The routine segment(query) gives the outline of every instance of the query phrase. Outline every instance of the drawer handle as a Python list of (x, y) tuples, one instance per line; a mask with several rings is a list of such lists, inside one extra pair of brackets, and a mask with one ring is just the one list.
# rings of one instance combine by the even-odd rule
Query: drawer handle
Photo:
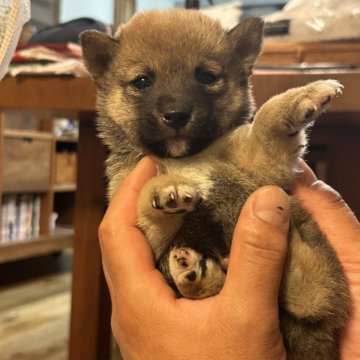
[(23, 137), (22, 140), (29, 143), (32, 143), (34, 139), (29, 137)]

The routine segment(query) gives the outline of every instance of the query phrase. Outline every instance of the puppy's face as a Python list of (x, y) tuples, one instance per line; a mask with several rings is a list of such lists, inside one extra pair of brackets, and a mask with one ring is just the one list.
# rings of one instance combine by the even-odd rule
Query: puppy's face
[(128, 140), (143, 152), (160, 157), (183, 157), (198, 153), (222, 135), (248, 119), (252, 109), (247, 82), (252, 67), (260, 50), (262, 35), (262, 20), (255, 18), (246, 20), (227, 34), (217, 22), (196, 11), (172, 10), (167, 12), (153, 11), (138, 14), (127, 24), (120, 28), (114, 38), (98, 32), (89, 31), (82, 34), (81, 39), (85, 62), (98, 87), (98, 109), (101, 117), (118, 125), (126, 135)]

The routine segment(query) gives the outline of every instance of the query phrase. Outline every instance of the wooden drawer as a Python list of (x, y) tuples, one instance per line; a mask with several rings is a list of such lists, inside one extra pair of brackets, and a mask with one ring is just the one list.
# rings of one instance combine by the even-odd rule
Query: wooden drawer
[(3, 176), (2, 180), (3, 192), (23, 192), (29, 191), (33, 192), (42, 191), (47, 191), (50, 187), (52, 140), (51, 135), (33, 136), (16, 136), (5, 133), (1, 156), (2, 162), (2, 172)]
[(74, 152), (57, 152), (55, 155), (55, 184), (76, 183), (77, 159), (77, 154)]

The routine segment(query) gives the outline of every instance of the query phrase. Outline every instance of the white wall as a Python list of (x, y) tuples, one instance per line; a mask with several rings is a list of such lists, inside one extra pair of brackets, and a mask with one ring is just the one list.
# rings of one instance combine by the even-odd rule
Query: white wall
[(60, 11), (60, 22), (62, 22), (81, 17), (90, 17), (104, 22), (109, 24), (113, 24), (114, 18), (114, 0), (61, 0)]
[(142, 11), (146, 9), (154, 8), (161, 9), (165, 9), (174, 7), (179, 1), (173, 0), (155, 0), (157, 1), (151, 0), (137, 0), (136, 3), (136, 11)]

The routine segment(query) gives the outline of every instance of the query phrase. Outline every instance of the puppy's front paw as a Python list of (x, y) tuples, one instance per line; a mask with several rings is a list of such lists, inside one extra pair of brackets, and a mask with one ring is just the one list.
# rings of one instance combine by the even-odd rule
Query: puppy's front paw
[(214, 259), (205, 257), (201, 254), (192, 249), (187, 247), (175, 248), (171, 250), (169, 257), (169, 268), (170, 274), (178, 290), (182, 296), (189, 298), (198, 299), (212, 296), (218, 293), (221, 289), (225, 280), (225, 272), (227, 268), (227, 258), (223, 258), (218, 261)]
[(194, 211), (196, 207), (201, 201), (201, 197), (198, 190), (193, 186), (183, 183), (173, 184), (167, 184), (166, 187), (162, 188), (153, 189), (152, 198), (152, 202), (151, 200), (152, 207), (158, 210), (162, 210), (166, 214), (170, 215), (177, 214), (181, 214), (186, 212), (190, 212)]

